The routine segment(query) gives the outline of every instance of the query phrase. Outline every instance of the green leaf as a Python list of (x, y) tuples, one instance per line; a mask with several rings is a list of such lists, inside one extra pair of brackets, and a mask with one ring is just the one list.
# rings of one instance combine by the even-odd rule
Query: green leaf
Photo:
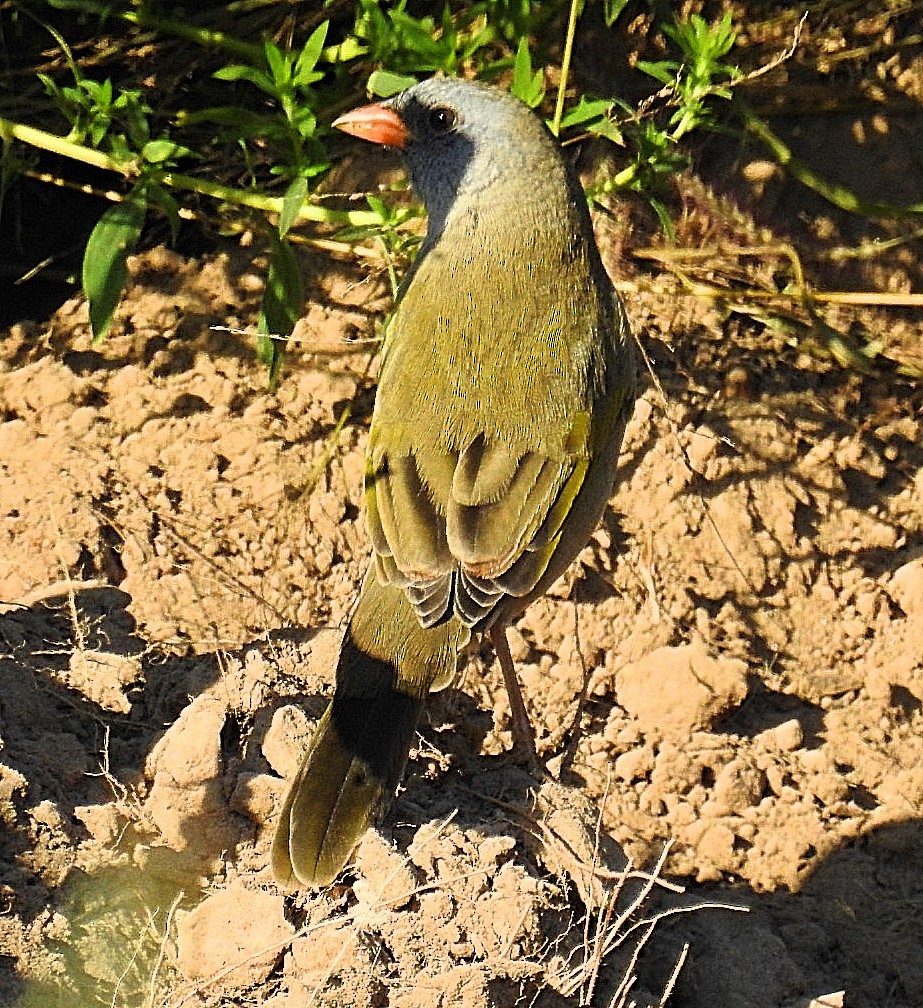
[(91, 79), (83, 79), (79, 83), (94, 102), (98, 105), (108, 107), (112, 102), (112, 85), (111, 80), (107, 78), (104, 82), (98, 82)]
[(62, 10), (77, 10), (82, 15), (95, 14), (103, 18), (111, 14), (113, 6), (111, 0), (47, 0), (49, 6)]
[(312, 34), (305, 44), (295, 64), (293, 76), (294, 83), (298, 86), (304, 87), (322, 78), (323, 74), (315, 71), (316, 65), (321, 56), (329, 25), (329, 21), (323, 21)]
[(612, 99), (588, 99), (582, 95), (578, 104), (563, 116), (561, 122), (561, 129), (576, 126), (584, 126), (596, 120), (603, 119), (607, 116), (614, 103)]
[(627, 5), (628, 0), (603, 0), (603, 10), (604, 20), (607, 27), (611, 27)]
[(216, 79), (232, 82), (243, 80), (248, 81), (273, 97), (277, 96), (277, 89), (272, 79), (264, 71), (246, 65), (237, 64), (218, 69), (213, 75)]
[(180, 220), (179, 213), (179, 204), (167, 188), (157, 183), (151, 182), (148, 190), (149, 204), (161, 210), (167, 218), (170, 228), (172, 243), (176, 242), (178, 237)]
[(173, 160), (179, 157), (193, 156), (193, 151), (168, 139), (159, 139), (148, 142), (144, 145), (141, 151), (142, 158), (149, 163), (160, 164), (168, 160)]
[(368, 47), (363, 45), (355, 36), (349, 36), (340, 43), (328, 47), (324, 50), (323, 57), (325, 61), (332, 64), (348, 62), (368, 53)]
[(108, 209), (97, 223), (89, 237), (83, 259), (82, 276), (83, 289), (89, 305), (89, 314), (94, 343), (104, 339), (109, 330), (114, 312), (122, 293), (127, 273), (126, 259), (134, 248), (144, 223), (147, 207), (146, 185), (138, 184), (127, 196), (124, 201)]
[(111, 158), (116, 162), (122, 164), (129, 164), (135, 160), (135, 155), (133, 150), (129, 144), (127, 138), (122, 134), (110, 134), (108, 138), (109, 142), (109, 153)]
[(308, 183), (306, 178), (300, 177), (294, 180), (288, 188), (283, 198), (283, 204), (279, 222), (279, 231), (280, 237), (284, 237), (296, 219), (307, 195), (308, 189)]
[(603, 118), (597, 121), (587, 125), (587, 131), (592, 134), (604, 137), (619, 146), (625, 146), (625, 138), (623, 132), (618, 125), (607, 118)]
[(274, 84), (278, 87), (287, 83), (290, 78), (290, 68), (288, 54), (284, 54), (272, 41), (267, 39), (264, 43), (264, 52)]
[(637, 69), (663, 83), (669, 85), (675, 84), (676, 74), (679, 68), (678, 64), (672, 61), (663, 61), (653, 62), (642, 60), (638, 60), (636, 64)]
[(246, 65), (240, 64), (230, 64), (217, 70), (212, 74), (215, 79), (227, 81), (235, 81), (249, 76), (252, 72), (252, 68)]
[(372, 95), (383, 98), (387, 98), (416, 84), (418, 79), (409, 75), (399, 74), (384, 70), (376, 70), (370, 76), (367, 83), (367, 91)]
[(535, 108), (540, 104), (544, 96), (545, 89), (543, 72), (539, 70), (533, 73), (531, 56), (527, 40), (524, 36), (520, 39), (513, 67), (513, 78), (510, 90), (513, 94), (530, 107)]
[(302, 312), (303, 304), (303, 291), (301, 277), (293, 249), (280, 235), (274, 234), (266, 284), (258, 322), (259, 339), (258, 344), (258, 358), (268, 366), (268, 379), (270, 387), (275, 387), (285, 354), (285, 340), (291, 333)]
[(53, 97), (59, 104), (66, 100), (64, 92), (50, 76), (41, 72), (36, 72), (36, 77), (40, 80), (49, 96)]

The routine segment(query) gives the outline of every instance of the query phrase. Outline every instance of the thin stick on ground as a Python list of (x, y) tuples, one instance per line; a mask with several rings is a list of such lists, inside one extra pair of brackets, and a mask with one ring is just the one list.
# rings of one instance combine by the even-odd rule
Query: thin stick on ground
[[(583, 960), (564, 977), (559, 989), (564, 996), (580, 995), (580, 1006), (589, 1006), (598, 982), (600, 970), (606, 958), (619, 948), (628, 947), (629, 942), (635, 941), (626, 970), (611, 1002), (612, 1008), (627, 1006), (626, 997), (635, 982), (635, 967), (643, 949), (653, 934), (657, 924), (668, 917), (710, 909), (747, 912), (747, 907), (721, 902), (705, 901), (664, 909), (644, 917), (638, 917), (655, 886), (664, 882), (660, 877), (672, 844), (669, 840), (664, 846), (656, 864), (635, 894), (627, 898), (623, 906), (619, 906), (627, 880), (635, 876), (630, 862), (595, 915), (596, 926), (588, 929), (582, 948)], [(660, 998), (663, 1005), (673, 988), (688, 953), (688, 945), (682, 951)]]

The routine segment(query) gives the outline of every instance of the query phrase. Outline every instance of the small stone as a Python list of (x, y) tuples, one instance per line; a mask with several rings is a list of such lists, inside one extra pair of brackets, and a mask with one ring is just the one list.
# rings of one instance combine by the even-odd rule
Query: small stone
[(777, 749), (786, 752), (793, 752), (803, 745), (804, 735), (800, 722), (796, 719), (792, 719), (762, 733), (758, 738), (765, 741), (768, 747)]
[(531, 646), (518, 628), (513, 626), (506, 629), (506, 634), (512, 659), (517, 665), (526, 661), (532, 652)]
[(723, 767), (716, 777), (714, 788), (714, 801), (723, 811), (739, 813), (748, 807), (757, 805), (761, 798), (766, 784), (766, 777), (758, 767), (751, 765), (744, 759), (734, 759)]
[(264, 824), (273, 818), (276, 809), (281, 807), (286, 787), (286, 782), (270, 774), (240, 773), (229, 801), (229, 806), (233, 811), (241, 813), (258, 822)]
[(147, 765), (153, 770), (153, 783), (143, 808), (144, 814), (159, 832), (165, 844), (176, 851), (192, 853), (204, 862), (217, 857), (234, 842), (232, 825), (228, 818), (221, 780), (222, 767), (221, 736), (226, 717), (224, 702), (204, 693), (189, 705), (153, 749)]
[(345, 969), (349, 965), (350, 957), (355, 955), (358, 933), (355, 927), (330, 921), (322, 926), (312, 929), (308, 936), (293, 941), (290, 961), (286, 965), (286, 974), (295, 975), (304, 986), (315, 990), (337, 972), (337, 968)]
[(709, 427), (703, 425), (691, 433), (686, 449), (686, 457), (693, 470), (698, 473), (704, 473), (707, 462), (715, 455), (719, 444), (717, 436)]
[(125, 714), (130, 712), (131, 704), (125, 693), (127, 687), (144, 679), (140, 661), (134, 657), (104, 652), (77, 649), (70, 656), (66, 676), (67, 684), (82, 693), (91, 701), (108, 711)]
[(623, 781), (630, 782), (647, 777), (654, 767), (654, 752), (652, 747), (644, 746), (636, 749), (632, 749), (619, 755), (614, 762), (614, 771), (616, 776)]
[[(715, 870), (719, 873), (731, 872), (736, 868), (737, 859), (734, 849), (735, 834), (725, 823), (718, 821), (707, 821), (696, 824), (701, 828), (693, 842), (700, 861), (698, 881), (715, 881), (711, 871)], [(703, 866), (708, 876), (703, 874)]]
[(155, 782), (160, 775), (178, 786), (191, 786), (216, 779), (221, 771), (221, 734), (226, 720), (226, 709), (224, 703), (212, 696), (203, 693), (189, 704), (152, 750), (148, 763), (154, 774)]
[(123, 820), (112, 803), (77, 806), (73, 809), (75, 817), (81, 821), (93, 839), (105, 845), (110, 845), (115, 843), (123, 827)]
[(393, 1008), (430, 1008), (434, 1005), (492, 1005), (497, 1003), (491, 994), (489, 984), (490, 972), (481, 965), (462, 964), (454, 967), (445, 972), (426, 978), (425, 985), (412, 984), (395, 994), (392, 1002)]

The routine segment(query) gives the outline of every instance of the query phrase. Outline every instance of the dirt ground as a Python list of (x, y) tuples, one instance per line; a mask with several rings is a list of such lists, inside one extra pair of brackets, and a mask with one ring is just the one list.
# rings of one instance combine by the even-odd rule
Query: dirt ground
[[(248, 248), (229, 247), (189, 261), (159, 246), (132, 258), (130, 286), (108, 342), (91, 345), (84, 302), (69, 299), (48, 320), (17, 322), (0, 339), (0, 1004), (18, 1005), (450, 1007), (657, 1005), (679, 959), (686, 959), (669, 1003), (684, 1008), (919, 1008), (923, 990), (923, 394), (908, 372), (923, 366), (919, 313), (899, 308), (830, 308), (822, 325), (686, 293), (645, 252), (657, 229), (650, 212), (631, 202), (597, 220), (601, 242), (653, 371), (623, 445), (620, 484), (600, 528), (567, 577), (514, 627), (510, 638), (542, 753), (561, 783), (540, 786), (502, 757), (511, 737), (501, 675), (486, 644), (455, 688), (433, 697), (400, 793), (379, 832), (370, 832), (341, 883), (323, 892), (281, 893), (270, 876), (268, 846), (285, 785), (331, 689), (338, 631), (368, 559), (361, 500), (362, 457), (374, 387), (376, 319), (389, 303), (380, 264), (305, 252), (308, 304), (278, 390), (270, 393), (250, 348), (264, 265)], [(695, 171), (678, 180), (679, 246), (718, 249), (697, 279), (774, 283), (777, 258), (728, 252), (796, 241), (857, 248), (875, 228), (832, 210), (765, 161), (758, 147), (722, 144), (700, 150)], [(828, 117), (826, 143), (795, 125), (787, 138), (824, 171), (849, 164), (868, 198), (920, 199), (920, 113), (899, 119)], [(829, 287), (897, 292), (922, 289), (918, 240), (876, 257), (831, 259), (813, 275)], [(876, 341), (887, 351), (866, 373), (837, 362), (837, 347)], [(923, 75), (919, 57), (902, 62), (908, 94)]]

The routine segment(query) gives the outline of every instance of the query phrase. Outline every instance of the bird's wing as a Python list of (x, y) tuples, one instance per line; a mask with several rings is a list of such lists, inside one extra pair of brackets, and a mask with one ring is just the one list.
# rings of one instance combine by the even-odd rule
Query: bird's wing
[(497, 603), (506, 595), (524, 596), (535, 587), (554, 553), (561, 526), (583, 482), (588, 463), (584, 452), (566, 452), (556, 458), (538, 451), (517, 452), (501, 441), (490, 442), (481, 434), (460, 451), (424, 452), (411, 448), (403, 454), (372, 452), (366, 476), (366, 500), (369, 526), (380, 580), (403, 587), (423, 626), (434, 624), (452, 609), (466, 625), (477, 628), (486, 624)]

